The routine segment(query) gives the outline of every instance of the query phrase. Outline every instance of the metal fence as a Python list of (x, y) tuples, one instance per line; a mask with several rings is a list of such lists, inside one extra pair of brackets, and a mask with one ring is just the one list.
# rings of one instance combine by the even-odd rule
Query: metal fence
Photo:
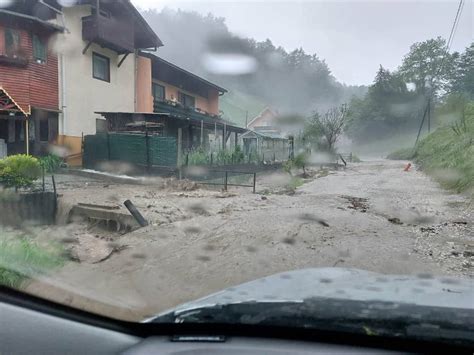
[(233, 169), (203, 169), (198, 167), (197, 169), (190, 168), (188, 169), (183, 169), (181, 177), (187, 179), (194, 181), (199, 184), (213, 186), (222, 186), (226, 192), (230, 186), (239, 187), (251, 187), (254, 194), (256, 191), (256, 183), (257, 171), (240, 171)]
[(177, 143), (175, 137), (165, 137), (146, 134), (114, 133), (102, 133), (94, 135), (89, 135), (84, 137), (84, 150), (83, 163), (85, 168), (96, 169), (101, 162), (108, 161), (116, 161), (125, 162), (144, 167), (149, 170), (153, 167), (158, 166), (176, 166), (177, 160)]

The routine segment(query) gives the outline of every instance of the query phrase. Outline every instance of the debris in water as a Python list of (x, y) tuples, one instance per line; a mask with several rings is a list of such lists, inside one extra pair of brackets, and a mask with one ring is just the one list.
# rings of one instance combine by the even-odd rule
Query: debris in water
[(366, 198), (362, 198), (344, 195), (339, 196), (349, 201), (350, 205), (346, 208), (353, 209), (359, 211), (363, 213), (367, 212), (368, 208), (369, 208), (368, 203), (368, 199)]
[(404, 223), (398, 218), (394, 217), (392, 218), (388, 218), (388, 221), (394, 224), (401, 225)]

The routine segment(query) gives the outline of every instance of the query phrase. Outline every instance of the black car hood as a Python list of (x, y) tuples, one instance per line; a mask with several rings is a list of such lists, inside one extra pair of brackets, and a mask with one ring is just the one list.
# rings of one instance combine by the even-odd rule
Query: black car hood
[(186, 303), (144, 321), (147, 322), (171, 313), (178, 314), (192, 310), (213, 306), (253, 302), (302, 302), (307, 299), (314, 298), (355, 301), (369, 301), (386, 302), (424, 306), (443, 307), (466, 309), (474, 309), (474, 279), (459, 279), (444, 277), (434, 277), (428, 274), (412, 275), (387, 275), (355, 269), (343, 268), (311, 268), (285, 272), (262, 278), (220, 291), (200, 299)]

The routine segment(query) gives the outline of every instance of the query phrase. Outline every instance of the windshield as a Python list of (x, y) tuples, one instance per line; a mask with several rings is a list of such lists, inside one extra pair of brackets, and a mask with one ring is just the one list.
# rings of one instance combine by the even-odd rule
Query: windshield
[[(472, 1), (230, 1), (63, 0), (33, 1), (0, 1), (0, 283), (26, 293), (108, 317), (137, 322), (212, 322), (288, 324), (297, 328), (312, 325), (337, 327), (342, 316), (367, 333), (356, 317), (384, 317), (382, 333), (393, 332), (398, 325), (429, 322), (471, 330), (466, 313), (474, 308), (474, 57)], [(371, 304), (384, 312), (372, 312)]]

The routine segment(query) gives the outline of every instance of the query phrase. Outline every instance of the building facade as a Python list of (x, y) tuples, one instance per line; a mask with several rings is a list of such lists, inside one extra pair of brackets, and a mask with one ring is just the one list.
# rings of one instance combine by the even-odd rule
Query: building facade
[(59, 92), (61, 112), (59, 116), (59, 132), (58, 143), (69, 148), (70, 163), (80, 163), (82, 135), (93, 134), (103, 126), (103, 117), (96, 112), (115, 111), (135, 112), (141, 110), (141, 91), (137, 66), (143, 66), (143, 59), (138, 58), (137, 53), (138, 49), (155, 48), (162, 46), (162, 42), (128, 0), (104, 1), (78, 1), (75, 6), (62, 8), (61, 13), (57, 15), (57, 23), (63, 23), (68, 30), (57, 36), (56, 44), (59, 60)]
[(58, 58), (53, 46), (55, 36), (62, 31), (63, 27), (47, 22), (55, 15), (45, 7), (40, 16), (33, 12), (33, 8), (18, 2), (7, 10), (0, 9), (0, 147), (0, 151), (4, 154), (26, 153), (41, 154), (47, 152), (49, 144), (56, 141), (58, 132), (59, 95), (58, 74)]

